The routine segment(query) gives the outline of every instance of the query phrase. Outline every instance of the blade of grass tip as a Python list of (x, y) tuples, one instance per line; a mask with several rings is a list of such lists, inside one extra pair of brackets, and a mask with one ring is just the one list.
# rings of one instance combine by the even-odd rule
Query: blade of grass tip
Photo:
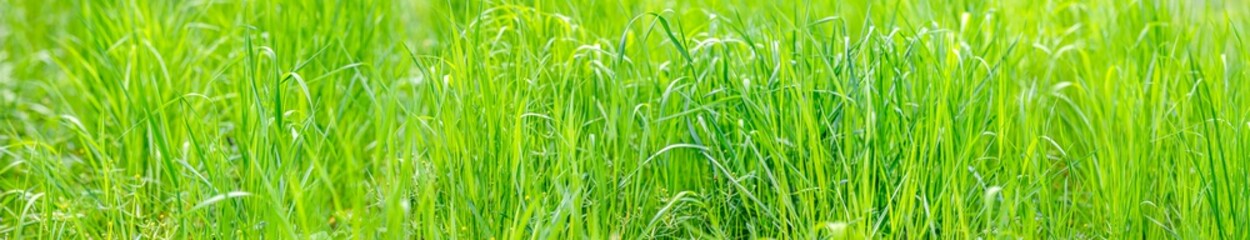
[[(44, 193), (37, 193), (39, 194), (30, 195), (27, 200), (27, 201), (19, 215), (18, 220), (16, 224), (14, 233), (15, 239), (22, 239), (24, 226), (27, 225), (26, 222), (27, 216), (37, 200), (44, 196)], [(22, 195), (29, 194), (27, 193), (23, 192)]]
[[(21, 160), (17, 160), (12, 162), (1, 168), (0, 169), (0, 175), (4, 175), (7, 172), (18, 167), (20, 165), (26, 162)], [(9, 151), (5, 151), (5, 148), (1, 147), (0, 148), (0, 154), (8, 155), (12, 155), (14, 154), (7, 152)]]
[[(314, 101), (312, 98), (311, 92), (306, 82), (299, 74), (294, 71), (292, 71), (287, 74), (287, 79), (294, 79), (301, 88), (304, 94), (304, 96), (309, 105), (309, 107), (315, 109), (316, 106)], [(309, 117), (315, 118), (315, 113)]]
[[(649, 15), (644, 14), (633, 17), (626, 25), (620, 39), (618, 43), (617, 59), (613, 70), (619, 70), (619, 65), (624, 62), (624, 58), (627, 36), (628, 38), (628, 33), (633, 24), (644, 17), (649, 16)], [(647, 27), (647, 31), (644, 31), (642, 38), (638, 41), (643, 41), (650, 37), (650, 30), (654, 28), (655, 22), (651, 22), (653, 23)]]
[(626, 183), (634, 175), (639, 171), (647, 164), (657, 157), (668, 151), (679, 148), (691, 148), (696, 149), (702, 151), (706, 151), (708, 148), (700, 145), (680, 143), (670, 145), (660, 150), (642, 162), (629, 174), (624, 177), (620, 183), (619, 182), (620, 187), (624, 187)]
[(698, 200), (687, 196), (688, 195), (694, 195), (691, 197), (699, 197), (699, 194), (691, 191), (681, 191), (669, 199), (668, 203), (663, 207), (659, 210), (656, 213), (649, 222), (646, 229), (649, 238), (654, 238), (655, 226), (657, 222), (659, 222), (660, 218), (669, 212), (673, 210), (679, 202), (691, 201), (692, 202), (699, 202)]
[(661, 23), (662, 28), (666, 34), (685, 59), (689, 65), (687, 66), (693, 66), (694, 62), (693, 58), (689, 54), (685, 47), (683, 42), (673, 33), (669, 24), (666, 18), (657, 13), (652, 12), (647, 14), (653, 16)]
[(188, 212), (192, 212), (202, 208), (204, 208), (214, 204), (220, 201), (225, 200), (231, 198), (235, 198), (249, 196), (252, 194), (248, 192), (238, 191), (234, 191), (228, 193), (214, 196), (202, 201), (190, 209)]
[[(644, 16), (652, 16), (659, 22), (661, 27), (670, 40), (679, 51), (682, 56), (687, 62), (688, 66), (693, 66), (694, 62), (693, 58), (689, 54), (686, 48), (682, 42), (672, 31), (667, 19), (658, 13), (652, 12), (648, 12), (648, 13), (638, 16), (631, 20), (626, 26), (626, 33), (628, 32), (629, 27), (633, 25), (639, 19)], [(623, 33), (618, 44), (617, 58), (616, 65), (620, 65), (623, 61), (627, 35), (628, 34)]]

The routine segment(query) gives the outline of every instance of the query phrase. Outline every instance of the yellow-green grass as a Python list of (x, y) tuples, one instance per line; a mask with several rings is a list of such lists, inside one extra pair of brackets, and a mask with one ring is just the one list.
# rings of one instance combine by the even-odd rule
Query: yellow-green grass
[(966, 239), (977, 238), (1250, 239), (1250, 73), (1246, 69), (1250, 3), (1233, 0), (886, 0), (882, 1), (630, 0), (0, 0), (0, 238), (139, 239), (454, 239), (845, 238)]

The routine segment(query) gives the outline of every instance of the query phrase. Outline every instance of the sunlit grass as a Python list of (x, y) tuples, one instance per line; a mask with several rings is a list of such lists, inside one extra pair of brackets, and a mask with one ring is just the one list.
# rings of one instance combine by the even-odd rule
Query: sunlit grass
[(1250, 237), (1250, 104), (1245, 33), (1250, 5), (1242, 1), (1168, 0), (925, 1), (571, 0), (282, 0), (254, 1), (0, 0), (0, 238), (185, 239), (275, 238), (286, 239), (389, 239), (912, 238), (970, 239), (974, 238), (1241, 239)]

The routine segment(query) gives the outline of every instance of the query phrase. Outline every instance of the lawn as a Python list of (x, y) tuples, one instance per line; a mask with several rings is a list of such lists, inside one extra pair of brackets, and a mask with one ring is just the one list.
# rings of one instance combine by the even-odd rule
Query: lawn
[(1231, 0), (367, 0), (0, 0), (0, 239), (784, 239), (1250, 239), (1250, 44), (1250, 1)]

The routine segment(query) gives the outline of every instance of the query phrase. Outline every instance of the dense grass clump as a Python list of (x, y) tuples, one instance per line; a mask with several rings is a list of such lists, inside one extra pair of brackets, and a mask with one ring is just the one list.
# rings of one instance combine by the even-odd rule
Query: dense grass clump
[(183, 239), (277, 238), (282, 239), (386, 239), (913, 238), (969, 239), (973, 238), (1250, 239), (1250, 73), (1246, 69), (1250, 3), (1231, 0), (758, 1), (754, 0), (190, 0), (0, 0), (0, 238)]

